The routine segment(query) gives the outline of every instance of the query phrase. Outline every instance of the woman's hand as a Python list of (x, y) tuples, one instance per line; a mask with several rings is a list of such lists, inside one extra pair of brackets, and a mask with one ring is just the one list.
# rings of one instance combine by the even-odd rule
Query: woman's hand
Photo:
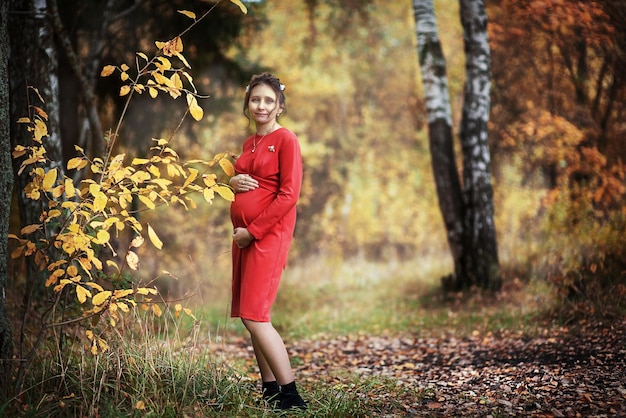
[(232, 188), (237, 192), (244, 192), (253, 190), (259, 187), (258, 182), (254, 178), (247, 174), (238, 174), (230, 179), (229, 183)]
[(242, 249), (250, 245), (255, 238), (246, 228), (238, 227), (234, 229), (233, 236), (233, 240), (238, 247)]

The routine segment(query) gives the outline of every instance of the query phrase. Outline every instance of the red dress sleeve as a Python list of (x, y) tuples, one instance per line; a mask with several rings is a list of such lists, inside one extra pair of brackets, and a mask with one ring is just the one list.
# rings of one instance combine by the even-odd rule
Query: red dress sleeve
[(279, 173), (279, 185), (278, 192), (275, 199), (247, 226), (248, 231), (258, 240), (262, 239), (264, 235), (286, 215), (291, 211), (295, 211), (295, 207), (300, 194), (302, 179), (302, 161), (300, 145), (296, 136), (288, 130), (282, 129), (289, 134), (281, 136), (280, 144), (276, 146), (276, 151), (278, 155)]

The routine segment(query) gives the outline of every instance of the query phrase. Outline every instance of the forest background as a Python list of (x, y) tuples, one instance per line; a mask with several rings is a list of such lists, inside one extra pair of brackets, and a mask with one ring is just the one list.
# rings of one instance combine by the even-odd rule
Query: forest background
[[(241, 112), (245, 84), (251, 74), (267, 70), (277, 75), (286, 86), (288, 112), (281, 123), (298, 134), (302, 147), (305, 173), (295, 238), (278, 305), (278, 321), (296, 337), (312, 332), (382, 331), (392, 324), (367, 321), (383, 310), (399, 309), (389, 297), (401, 295), (412, 304), (435, 291), (453, 268), (435, 189), (428, 144), (427, 120), (418, 65), (413, 11), (410, 2), (301, 0), (286, 2), (250, 2), (246, 16), (225, 1), (208, 18), (189, 32), (184, 51), (193, 66), (196, 87), (210, 98), (200, 101), (206, 116), (200, 123), (186, 122), (174, 137), (180, 159), (209, 158), (222, 151), (236, 154), (252, 128)], [(625, 297), (626, 148), (625, 143), (626, 82), (623, 52), (626, 48), (625, 7), (611, 0), (592, 2), (556, 0), (548, 2), (487, 1), (493, 80), (492, 105), (489, 126), (498, 248), (505, 284), (539, 283), (547, 285), (547, 298), (552, 304), (575, 298)], [(131, 280), (138, 286), (158, 286), (165, 300), (183, 300), (212, 329), (237, 328), (238, 323), (228, 320), (231, 231), (227, 201), (217, 199), (210, 205), (199, 198), (193, 211), (167, 205), (137, 217), (155, 227), (164, 247), (159, 251), (145, 245), (137, 250), (142, 265)], [(181, 31), (189, 21), (175, 10), (207, 9), (212, 2), (137, 2), (130, 13), (115, 22), (105, 31), (101, 65), (133, 64), (136, 50), (151, 50), (153, 39), (166, 39)], [(168, 137), (188, 107), (184, 101), (153, 100), (145, 96), (136, 98), (125, 117), (117, 150), (139, 158), (154, 137)], [(447, 66), (456, 134), (461, 119), (465, 73), (462, 30), (457, 1), (439, 0), (434, 2)], [(72, 32), (83, 61), (88, 59), (100, 8), (59, 1), (64, 23)], [(95, 89), (101, 125), (108, 130), (120, 114), (119, 78), (99, 78)], [(25, 287), (25, 261), (11, 259), (7, 289), (9, 303), (17, 303)], [(372, 301), (362, 289), (375, 285), (389, 290)], [(394, 326), (419, 327), (419, 318), (397, 318)], [(11, 232), (18, 234), (21, 226), (17, 209), (12, 211)], [(64, 161), (75, 156), (64, 149)], [(348, 301), (350, 293), (364, 298)]]
[[(311, 266), (328, 265), (317, 274), (334, 276), (344, 261), (363, 266), (409, 264), (435, 281), (451, 272), (451, 259), (434, 186), (426, 129), (426, 114), (421, 91), (412, 7), (406, 2), (304, 2), (258, 2), (238, 24), (236, 37), (212, 51), (213, 58), (203, 55), (203, 27), (195, 28), (188, 46), (197, 62), (195, 69), (198, 88), (212, 97), (202, 103), (208, 117), (200, 123), (188, 126), (175, 138), (182, 159), (228, 151), (237, 154), (242, 140), (252, 132), (241, 112), (241, 96), (249, 74), (266, 70), (276, 73), (287, 87), (288, 111), (283, 123), (297, 134), (302, 144), (305, 173), (298, 224), (285, 280), (300, 281)], [(624, 11), (612, 3), (555, 2), (551, 9), (532, 2), (504, 2), (487, 2), (493, 62), (493, 88), (489, 138), (491, 148), (498, 249), (505, 279), (549, 279), (565, 292), (578, 291), (573, 275), (582, 274), (598, 275), (605, 267), (618, 274), (623, 245), (624, 193), (624, 76), (619, 59), (625, 37), (618, 24)], [(158, 283), (163, 291), (177, 297), (194, 293), (203, 306), (215, 304), (226, 314), (230, 271), (230, 226), (227, 202), (218, 200), (212, 205), (199, 204), (193, 212), (165, 207), (141, 219), (158, 226), (164, 250), (142, 255), (141, 277), (151, 282), (165, 270), (179, 279), (166, 278)], [(455, 133), (460, 121), (464, 75), (463, 37), (457, 1), (434, 2), (448, 71)], [(121, 148), (128, 152), (144, 149), (152, 136), (166, 136), (185, 107), (144, 99), (132, 106), (122, 131)], [(108, 79), (102, 82), (101, 110), (105, 126), (110, 126), (118, 84)], [(124, 61), (116, 53), (133, 49), (114, 42), (103, 64)], [(224, 17), (216, 14), (204, 24), (217, 26)], [(128, 42), (123, 30), (115, 36)]]

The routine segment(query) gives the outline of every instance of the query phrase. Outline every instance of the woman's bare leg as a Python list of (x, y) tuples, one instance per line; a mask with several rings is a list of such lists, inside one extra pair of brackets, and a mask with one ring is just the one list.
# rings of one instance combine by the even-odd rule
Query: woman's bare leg
[(286, 348), (282, 339), (271, 323), (272, 322), (259, 322), (243, 319), (241, 320), (250, 333), (255, 354), (263, 382), (276, 380), (279, 385), (285, 385), (295, 380)]

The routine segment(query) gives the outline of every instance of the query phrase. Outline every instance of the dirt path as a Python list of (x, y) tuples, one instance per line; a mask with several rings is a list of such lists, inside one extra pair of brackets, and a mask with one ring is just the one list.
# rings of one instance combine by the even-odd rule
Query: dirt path
[[(298, 375), (309, 385), (327, 384), (338, 392), (355, 390), (353, 385), (341, 385), (347, 373), (354, 373), (364, 377), (380, 377), (396, 379), (400, 385), (397, 391), (385, 394), (373, 389), (371, 393), (358, 394), (373, 402), (378, 399), (380, 405), (388, 405), (381, 415), (390, 416), (457, 416), (614, 417), (626, 417), (626, 320), (610, 327), (587, 327), (584, 334), (577, 335), (567, 330), (554, 331), (539, 338), (526, 338), (522, 335), (475, 335), (467, 338), (441, 337), (437, 338), (364, 336), (289, 342), (289, 348), (297, 366)], [(251, 358), (251, 353), (246, 341), (238, 340), (221, 346), (231, 354)]]

